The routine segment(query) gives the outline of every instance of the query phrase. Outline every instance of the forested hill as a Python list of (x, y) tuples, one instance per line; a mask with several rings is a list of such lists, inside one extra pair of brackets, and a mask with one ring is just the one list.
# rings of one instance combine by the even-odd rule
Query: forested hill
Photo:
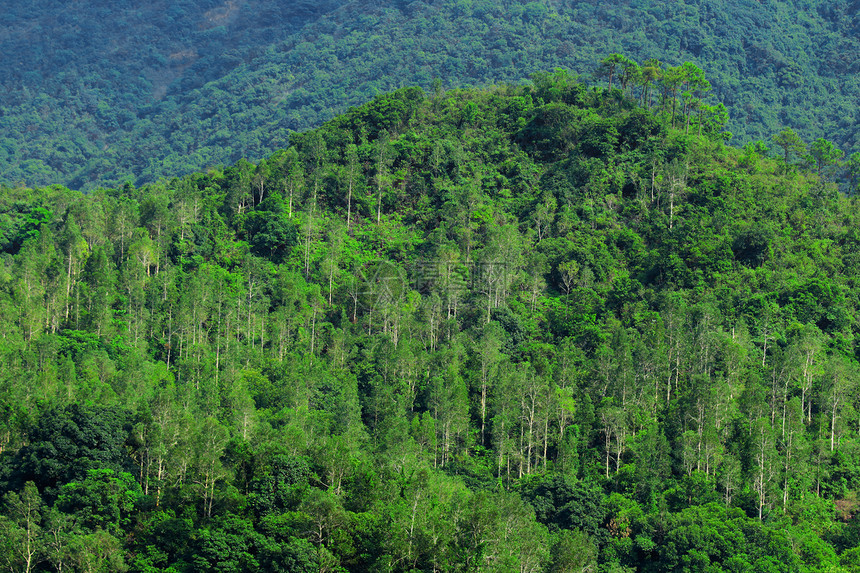
[(358, 2), (303, 2), (187, 0), (141, 6), (91, 0), (84, 2), (16, 2), (6, 8), (0, 27), (0, 87), (0, 179), (8, 184), (44, 185), (58, 183), (80, 190), (129, 181), (139, 184), (249, 158), (256, 161), (285, 146), (290, 132), (317, 126), (350, 106), (362, 104), (377, 94), (411, 84), (430, 90), (435, 77), (447, 88), (525, 80), (534, 71), (562, 67), (590, 74), (610, 53), (624, 53), (641, 63), (653, 57), (672, 67), (688, 60), (707, 70), (717, 99), (730, 108), (736, 144), (769, 137), (788, 126), (810, 141), (823, 136), (849, 153), (859, 151), (857, 139), (860, 47), (857, 4), (841, 0), (822, 4), (798, 0), (755, 2), (744, 0), (654, 2), (650, 0), (585, 2), (554, 0), (454, 0)]
[(412, 87), (381, 96), (291, 140), (291, 146), (256, 165), (248, 162), (139, 188), (130, 185), (83, 194), (60, 187), (1, 189), (0, 248), (0, 562), (11, 570), (173, 572), (242, 571), (856, 571), (860, 565), (860, 371), (857, 348), (860, 204), (837, 192), (828, 161), (808, 162), (791, 151), (768, 156), (760, 146), (726, 147), (720, 108), (630, 95), (630, 89), (592, 89), (564, 72), (537, 74), (529, 85), (427, 93)]

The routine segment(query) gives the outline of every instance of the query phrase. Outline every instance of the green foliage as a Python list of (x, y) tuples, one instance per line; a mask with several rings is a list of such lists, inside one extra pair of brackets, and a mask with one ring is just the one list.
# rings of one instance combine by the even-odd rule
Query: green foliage
[[(529, 2), (475, 3), (450, 0), (419, 4), (394, 0), (369, 7), (335, 2), (252, 0), (240, 6), (197, 0), (183, 0), (172, 5), (153, 3), (143, 7), (57, 6), (20, 1), (6, 13), (8, 33), (3, 35), (0, 77), (6, 98), (0, 121), (0, 178), (8, 184), (46, 185), (59, 182), (73, 188), (94, 190), (106, 185), (142, 184), (248, 158), (257, 161), (293, 141), (295, 132), (309, 129), (381, 94), (386, 104), (361, 120), (367, 129), (352, 134), (354, 144), (375, 141), (381, 131), (397, 131), (421, 97), (417, 87), (385, 93), (408, 85), (419, 85), (428, 93), (436, 93), (434, 81), (450, 87), (524, 81), (530, 76), (542, 87), (542, 69), (569, 68), (600, 78), (620, 95), (641, 88), (639, 100), (644, 108), (661, 99), (671, 102), (669, 114), (693, 110), (681, 125), (688, 131), (722, 133), (730, 111), (729, 127), (740, 143), (766, 139), (788, 125), (808, 141), (825, 136), (849, 152), (857, 152), (855, 63), (860, 53), (851, 3), (824, 7), (786, 0), (767, 5), (690, 1), (666, 6), (615, 1), (600, 3)], [(595, 96), (585, 88), (557, 85), (552, 93), (540, 87), (537, 105), (559, 102), (570, 104)], [(461, 117), (464, 125), (474, 124), (476, 109), (466, 106)], [(359, 110), (340, 118), (346, 129), (363, 113)], [(710, 88), (718, 105), (702, 101)]]
[(86, 479), (80, 482), (70, 482), (62, 486), (56, 503), (62, 512), (74, 514), (82, 526), (93, 530), (101, 529), (116, 535), (127, 529), (131, 523), (130, 515), (135, 508), (135, 504), (141, 495), (141, 488), (132, 475), (125, 472), (117, 474), (111, 469), (94, 469), (88, 471)]
[[(860, 378), (857, 344), (858, 199), (841, 195), (812, 165), (756, 142), (739, 151), (725, 146), (723, 109), (705, 109), (709, 82), (695, 65), (635, 64), (629, 57), (615, 62), (612, 90), (593, 88), (563, 69), (534, 75), (532, 84), (448, 91), (408, 88), (378, 97), (314, 131), (293, 135), (290, 148), (267, 159), (136, 188), (130, 185), (83, 194), (60, 188), (2, 190), (3, 252), (0, 258), (0, 485), (5, 502), (0, 522), (0, 560), (8, 568), (143, 571), (613, 571), (822, 571), (853, 567), (860, 472), (857, 467)], [(521, 19), (539, 21), (551, 8), (538, 4), (522, 7)], [(471, 14), (494, 7), (461, 2), (456, 9)], [(838, 174), (834, 164), (822, 164), (824, 177)]]
[(39, 489), (52, 496), (57, 495), (64, 484), (84, 480), (90, 470), (119, 471), (129, 468), (129, 460), (124, 446), (128, 435), (128, 416), (123, 412), (114, 408), (71, 404), (64, 407), (46, 410), (30, 431), (28, 445), (19, 450), (14, 458), (6, 458), (4, 470), (12, 487), (17, 489), (17, 484), (32, 481)]

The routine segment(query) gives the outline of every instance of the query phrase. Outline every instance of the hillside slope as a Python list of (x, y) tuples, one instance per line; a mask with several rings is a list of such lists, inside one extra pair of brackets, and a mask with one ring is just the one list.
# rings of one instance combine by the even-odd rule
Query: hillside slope
[(858, 559), (860, 372), (857, 337), (860, 326), (860, 205), (802, 164), (724, 145), (722, 114), (639, 104), (617, 90), (594, 90), (564, 72), (538, 73), (528, 85), (432, 92), (408, 88), (385, 94), (311, 131), (291, 136), (291, 148), (267, 158), (136, 188), (130, 185), (85, 194), (60, 187), (0, 189), (0, 493), (0, 559), (11, 568), (90, 568), (93, 554), (113, 570), (146, 571), (577, 571), (851, 571)]

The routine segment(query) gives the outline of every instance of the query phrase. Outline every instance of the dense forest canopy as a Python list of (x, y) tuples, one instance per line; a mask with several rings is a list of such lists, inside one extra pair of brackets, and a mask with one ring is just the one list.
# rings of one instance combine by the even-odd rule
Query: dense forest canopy
[(707, 97), (702, 71), (690, 62), (670, 69), (682, 78), (678, 91), (652, 92), (619, 78), (624, 61), (603, 60), (607, 87), (593, 86), (562, 70), (535, 74), (529, 84), (455, 90), (406, 88), (379, 96), (312, 131), (291, 135), (289, 148), (266, 157), (139, 187), (130, 184), (85, 194), (60, 187), (0, 187), (0, 363), (0, 563), (20, 571), (705, 571), (856, 571), (860, 566), (860, 370), (858, 348), (860, 203), (836, 190), (838, 156), (830, 140), (802, 141), (793, 130), (738, 150), (725, 145), (726, 111)]
[(524, 81), (533, 71), (563, 67), (589, 75), (605, 55), (622, 52), (641, 63), (653, 57), (673, 67), (687, 60), (708, 71), (716, 100), (729, 108), (736, 145), (768, 138), (788, 126), (809, 142), (823, 136), (847, 152), (858, 152), (857, 111), (860, 100), (860, 36), (856, 2), (841, 0), (816, 4), (805, 0), (637, 1), (570, 2), (562, 0), (451, 0), (360, 2), (304, 2), (187, 0), (130, 5), (126, 2), (35, 2), (28, 0), (6, 6), (0, 28), (0, 182), (30, 185), (62, 184), (75, 189), (148, 182), (232, 163), (244, 157), (256, 161), (287, 145), (291, 133), (313, 127), (381, 93), (413, 84), (432, 92), (435, 77), (447, 88)]

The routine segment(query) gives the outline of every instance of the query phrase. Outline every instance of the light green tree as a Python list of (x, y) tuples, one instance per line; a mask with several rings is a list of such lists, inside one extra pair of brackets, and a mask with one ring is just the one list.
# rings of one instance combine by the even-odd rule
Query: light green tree
[(10, 492), (5, 497), (6, 510), (0, 517), (0, 559), (10, 571), (19, 571), (30, 573), (45, 559), (45, 550), (42, 529), (42, 515), (45, 509), (44, 504), (34, 483), (27, 482), (22, 493)]
[(806, 146), (798, 134), (792, 128), (785, 128), (771, 138), (774, 143), (783, 150), (783, 159), (785, 164), (789, 166), (789, 161), (792, 154), (801, 157), (806, 151)]

